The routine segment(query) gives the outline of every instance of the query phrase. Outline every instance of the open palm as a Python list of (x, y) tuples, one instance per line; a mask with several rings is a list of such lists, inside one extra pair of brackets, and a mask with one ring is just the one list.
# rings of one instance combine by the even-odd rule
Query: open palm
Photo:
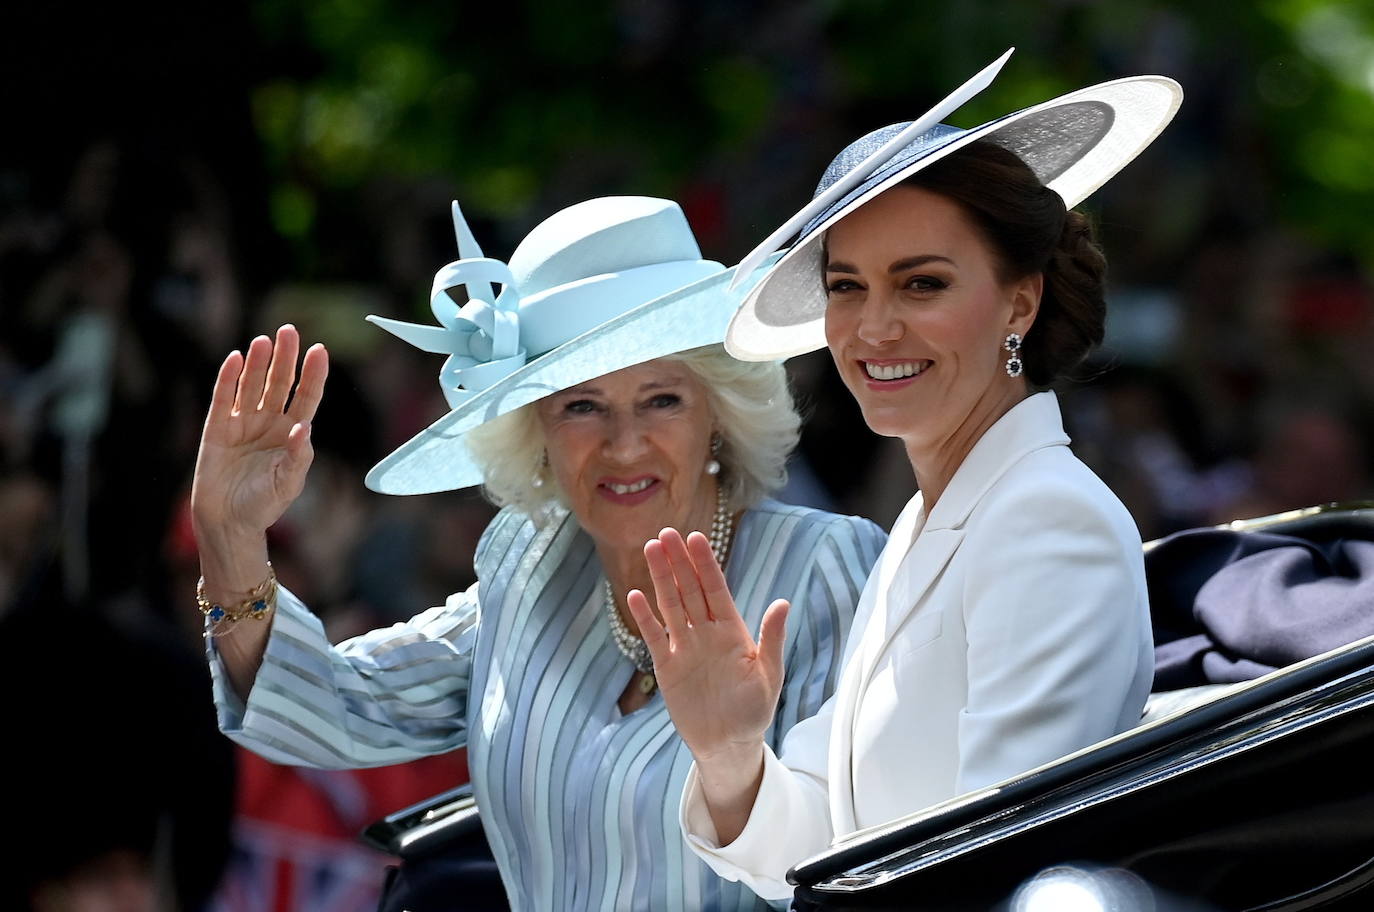
[(304, 357), (297, 385), (296, 366), (300, 343), (296, 328), (287, 324), (278, 330), (275, 343), (263, 335), (251, 341), (246, 356), (231, 352), (219, 370), (203, 432), (193, 483), (192, 508), (198, 526), (228, 534), (260, 535), (278, 519), (302, 489), (313, 455), (308, 430), (321, 398), (328, 369), (328, 356), (322, 345), (313, 345)]
[(737, 610), (706, 536), (694, 531), (685, 541), (675, 530), (666, 529), (644, 547), (653, 585), (661, 624), (641, 591), (630, 592), (628, 604), (654, 659), (655, 675), (677, 730), (699, 762), (758, 744), (771, 724), (783, 681), (783, 646), (788, 602), (776, 600), (765, 613), (757, 644)]

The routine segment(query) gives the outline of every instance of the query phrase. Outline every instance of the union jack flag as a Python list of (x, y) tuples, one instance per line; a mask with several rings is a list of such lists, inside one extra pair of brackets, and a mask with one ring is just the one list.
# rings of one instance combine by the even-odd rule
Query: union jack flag
[(376, 912), (388, 866), (398, 860), (365, 846), (357, 836), (373, 820), (467, 781), (466, 757), (463, 751), (394, 766), (363, 770), (316, 770), (275, 765), (241, 749), (238, 756), (239, 780), (231, 857), (221, 884), (205, 912)]

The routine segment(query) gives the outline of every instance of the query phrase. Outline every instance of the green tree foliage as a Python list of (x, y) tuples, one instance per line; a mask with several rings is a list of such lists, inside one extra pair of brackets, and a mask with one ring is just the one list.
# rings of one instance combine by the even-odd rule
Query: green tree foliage
[[(264, 55), (251, 106), (274, 187), (271, 203), (276, 229), (306, 251), (317, 241), (323, 205), (380, 178), (415, 179), (442, 174), (474, 215), (499, 221), (525, 221), (541, 206), (599, 192), (678, 193), (710, 170), (760, 168), (785, 112), (808, 111), (843, 132), (911, 116), (1010, 45), (1019, 47), (1005, 76), (954, 118), (965, 125), (1094, 81), (1137, 72), (1163, 72), (1183, 80), (1190, 95), (1171, 142), (1191, 146), (1203, 175), (1174, 191), (1181, 201), (1202, 194), (1250, 198), (1250, 218), (1282, 220), (1317, 242), (1369, 258), (1374, 248), (1374, 167), (1374, 3), (1343, 0), (1260, 0), (1252, 4), (1208, 4), (1182, 0), (1028, 3), (1017, 0), (802, 0), (792, 3), (662, 0), (566, 0), (482, 5), (431, 0), (256, 0), (255, 16)], [(835, 137), (803, 124), (795, 129), (818, 144), (800, 153), (811, 170), (835, 150)], [(777, 215), (770, 210), (735, 213), (743, 236)], [(1224, 179), (1249, 181), (1243, 188), (1209, 186)], [(1229, 178), (1225, 173), (1235, 158), (1247, 159)], [(1181, 213), (1177, 234), (1186, 234), (1188, 215)], [(807, 188), (786, 191), (793, 201)]]

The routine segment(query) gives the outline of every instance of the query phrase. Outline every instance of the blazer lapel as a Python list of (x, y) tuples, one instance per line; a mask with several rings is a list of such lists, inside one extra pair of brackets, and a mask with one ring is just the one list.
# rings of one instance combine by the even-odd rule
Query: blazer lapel
[(862, 683), (866, 685), (867, 680), (881, 655), (900, 634), (901, 629), (924, 601), (925, 594), (938, 578), (959, 546), (964, 534), (962, 529), (929, 529), (924, 531), (898, 566), (897, 571), (880, 597), (884, 599), (883, 612), (875, 612), (873, 633), (865, 637), (865, 651)]
[[(959, 467), (906, 552), (891, 567), (884, 563), (880, 590), (875, 593), (875, 610), (863, 637), (855, 682), (855, 700), (860, 698), (878, 661), (925, 599), (925, 595), (939, 577), (963, 539), (965, 521), (990, 487), (1016, 462), (1037, 448), (1068, 444), (1054, 393), (1039, 393), (1017, 404), (985, 433)], [(917, 518), (904, 511), (902, 519), (914, 524)], [(900, 529), (894, 525), (893, 538), (898, 536)], [(936, 611), (944, 606), (929, 606)]]
[(1056, 396), (1051, 391), (1031, 395), (1014, 406), (985, 432), (961, 463), (930, 513), (925, 529), (962, 528), (973, 510), (992, 486), (1015, 464), (1037, 449), (1070, 444), (1070, 439), (1064, 431)]
[(829, 790), (831, 817), (836, 837), (858, 830), (854, 800), (853, 753), (854, 728), (858, 705), (881, 658), (956, 550), (963, 536), (960, 530), (923, 531), (915, 545), (904, 553), (886, 554), (873, 579), (871, 613), (845, 666), (836, 696), (836, 709), (832, 724), (828, 763), (832, 784)]
[(912, 498), (894, 523), (889, 539), (868, 579), (857, 610), (855, 623), (845, 650), (841, 676), (835, 695), (835, 712), (832, 720), (828, 762), (831, 780), (829, 791), (832, 824), (836, 835), (843, 835), (856, 829), (854, 819), (852, 770), (850, 761), (854, 714), (870, 660), (868, 654), (881, 645), (881, 640), (889, 626), (884, 616), (887, 610), (889, 589), (910, 552), (917, 525), (924, 515), (922, 498), (919, 493)]
[[(859, 609), (862, 623), (852, 633), (836, 698), (828, 757), (830, 812), (836, 837), (858, 830), (855, 810), (852, 749), (857, 706), (881, 657), (913, 615), (956, 551), (964, 536), (963, 525), (985, 492), (1011, 465), (1037, 448), (1068, 444), (1054, 393), (1034, 394), (1016, 405), (984, 434), (958, 469), (917, 535), (914, 529), (924, 513), (920, 494), (913, 498), (894, 525), (888, 544), (869, 580)], [(942, 606), (930, 605), (928, 610), (941, 610)]]

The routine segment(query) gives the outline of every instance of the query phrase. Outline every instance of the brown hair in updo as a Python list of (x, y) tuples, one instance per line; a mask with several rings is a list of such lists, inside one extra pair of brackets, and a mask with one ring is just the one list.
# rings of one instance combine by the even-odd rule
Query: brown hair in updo
[(1037, 317), (1024, 339), (1021, 356), (1030, 386), (1042, 389), (1074, 370), (1103, 339), (1105, 319), (1104, 285), (1106, 262), (1084, 214), (1066, 209), (1060, 195), (1045, 187), (1018, 155), (993, 142), (980, 139), (935, 162), (903, 182), (936, 193), (960, 204), (989, 243), (997, 257), (1001, 281), (1009, 282), (1040, 272), (1045, 280)]

